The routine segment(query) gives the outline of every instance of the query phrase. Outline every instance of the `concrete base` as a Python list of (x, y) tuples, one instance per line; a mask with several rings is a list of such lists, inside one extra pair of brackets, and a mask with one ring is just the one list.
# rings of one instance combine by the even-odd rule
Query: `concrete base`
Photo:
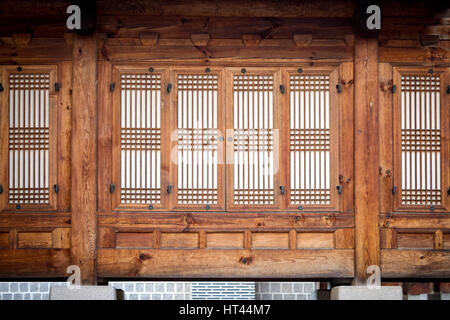
[(338, 286), (331, 289), (331, 300), (403, 300), (403, 294), (401, 286), (383, 286), (379, 288), (375, 288), (371, 289), (365, 286)]
[(116, 289), (110, 286), (82, 286), (78, 289), (72, 288), (65, 286), (56, 286), (52, 287), (51, 286), (49, 299), (52, 300), (117, 300)]

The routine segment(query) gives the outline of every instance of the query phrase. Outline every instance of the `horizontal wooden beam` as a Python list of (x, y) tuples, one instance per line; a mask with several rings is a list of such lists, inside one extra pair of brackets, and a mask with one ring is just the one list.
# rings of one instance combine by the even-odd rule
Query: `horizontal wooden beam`
[(326, 278), (330, 277), (347, 278), (353, 277), (354, 250), (337, 250), (210, 250), (206, 249), (194, 250), (141, 250), (119, 249), (98, 249), (98, 277), (139, 277), (172, 278), (256, 278), (264, 277), (273, 278)]
[(223, 213), (180, 213), (168, 212), (166, 213), (153, 213), (150, 215), (146, 213), (128, 213), (112, 215), (107, 215), (101, 214), (98, 218), (99, 227), (108, 227), (128, 229), (153, 229), (157, 228), (162, 230), (178, 232), (183, 231), (198, 231), (202, 230), (213, 231), (243, 231), (247, 229), (254, 231), (284, 231), (294, 229), (326, 229), (331, 230), (339, 228), (352, 228), (354, 225), (354, 218), (352, 214), (323, 214), (317, 213), (311, 214), (279, 213), (269, 214), (247, 213), (243, 214)]
[(450, 229), (450, 216), (447, 214), (418, 214), (403, 213), (399, 214), (393, 214), (388, 217), (386, 214), (380, 214), (379, 219), (379, 226), (388, 228), (397, 229), (437, 229), (435, 228), (444, 229)]
[(450, 278), (450, 251), (413, 250), (383, 249), (381, 251), (381, 269), (383, 278)]
[(54, 277), (67, 276), (66, 271), (67, 267), (71, 264), (70, 259), (70, 249), (0, 249), (0, 277)]
[(71, 214), (62, 212), (57, 215), (34, 213), (29, 214), (25, 213), (16, 214), (18, 213), (2, 213), (0, 216), (0, 224), (1, 228), (41, 228), (66, 227), (70, 227), (71, 221)]

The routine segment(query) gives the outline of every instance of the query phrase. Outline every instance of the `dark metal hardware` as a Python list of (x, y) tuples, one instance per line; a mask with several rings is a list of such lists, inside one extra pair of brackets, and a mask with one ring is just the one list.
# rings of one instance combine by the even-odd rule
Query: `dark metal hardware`
[(149, 70), (149, 72), (154, 72), (154, 68), (152, 67), (150, 67)]
[(16, 207), (17, 210), (20, 210), (21, 209), (21, 205), (19, 204), (17, 204)]
[(298, 208), (298, 210), (303, 210), (303, 206), (299, 205)]
[(396, 85), (393, 85), (391, 89), (392, 93), (396, 93), (396, 89), (397, 89)]
[(208, 66), (205, 70), (206, 73), (209, 73), (211, 71), (209, 67)]
[(397, 186), (394, 185), (392, 188), (392, 194), (396, 194), (397, 190)]
[[(3, 92), (4, 90), (4, 89), (1, 83), (0, 84), (0, 92)], [(450, 86), (449, 87), (450, 89)]]
[(337, 191), (338, 189), (338, 194), (342, 194), (342, 187), (343, 186), (340, 185), (336, 186)]
[(226, 139), (230, 142), (234, 140), (233, 139), (232, 137), (228, 137), (228, 139)]
[(280, 186), (280, 190), (282, 195), (286, 194), (285, 193), (285, 187), (284, 186)]
[[(450, 195), (450, 186), (447, 190), (447, 194)], [(1, 192), (0, 191), (0, 193), (1, 193)]]
[(110, 187), (110, 193), (114, 193), (115, 189), (115, 184), (111, 184)]
[(241, 71), (241, 73), (246, 73), (246, 69), (244, 68), (242, 68)]
[(55, 193), (58, 193), (59, 191), (59, 187), (57, 183), (56, 185), (55, 183), (54, 188)]
[(60, 84), (59, 83), (55, 83), (55, 91), (58, 92), (60, 91)]
[(436, 210), (435, 209), (434, 205), (433, 207), (432, 205), (429, 209), (432, 211)]
[(338, 93), (341, 93), (342, 92), (342, 88), (340, 84), (337, 84), (336, 87)]
[(285, 93), (285, 89), (284, 85), (280, 85), (280, 90), (283, 95)]
[(297, 72), (298, 70), (298, 73), (302, 73), (303, 72), (302, 68), (298, 68)]
[(4, 193), (3, 192), (3, 187), (4, 186), (0, 185), (0, 194)]
[(20, 72), (23, 70), (22, 67), (17, 67), (17, 71)]
[[(447, 92), (447, 94), (450, 94), (450, 85), (448, 85)], [(1, 86), (1, 83), (0, 85), (0, 91), (4, 90), (3, 89)]]
[(224, 142), (224, 137), (222, 136), (221, 136), (217, 139), (222, 142), (223, 140)]
[(115, 88), (115, 84), (113, 81), (110, 85), (110, 92), (113, 92)]
[(169, 83), (167, 87), (167, 92), (170, 93), (172, 88), (172, 84)]
[(428, 73), (429, 72), (431, 74), (435, 73), (434, 72), (434, 70), (433, 69), (429, 69)]
[(151, 203), (148, 207), (148, 209), (152, 210), (153, 208), (154, 210), (154, 207)]
[(205, 208), (207, 210), (211, 209), (210, 208), (210, 205), (206, 205)]
[(172, 191), (173, 186), (170, 184), (169, 184), (166, 191), (167, 191), (167, 192), (169, 195)]

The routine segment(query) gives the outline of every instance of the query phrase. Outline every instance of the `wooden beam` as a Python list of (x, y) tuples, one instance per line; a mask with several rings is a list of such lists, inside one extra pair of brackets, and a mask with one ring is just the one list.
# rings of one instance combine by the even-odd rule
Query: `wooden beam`
[(81, 270), (82, 284), (95, 284), (96, 280), (95, 262), (96, 248), (96, 238), (97, 228), (96, 223), (97, 201), (97, 187), (96, 183), (97, 169), (97, 55), (96, 46), (97, 42), (95, 36), (76, 36), (74, 40), (73, 53), (73, 99), (72, 122), (73, 129), (72, 142), (72, 243), (71, 251), (72, 264), (78, 265)]
[(262, 277), (277, 278), (325, 278), (332, 277), (349, 278), (353, 277), (353, 250), (270, 250), (266, 249), (260, 250), (213, 250), (209, 249), (189, 250), (179, 250), (169, 249), (165, 250), (109, 249), (98, 249), (98, 276), (103, 277), (139, 277), (172, 278), (188, 277), (195, 278), (258, 278)]
[(378, 165), (379, 161), (378, 146), (378, 101), (377, 97), (378, 89), (378, 40), (374, 38), (364, 38), (358, 35), (355, 39), (355, 70), (354, 74), (355, 82), (355, 167), (355, 284), (364, 284), (367, 277), (366, 270), (369, 265), (379, 265), (380, 259), (379, 254), (379, 232), (378, 227), (379, 199)]

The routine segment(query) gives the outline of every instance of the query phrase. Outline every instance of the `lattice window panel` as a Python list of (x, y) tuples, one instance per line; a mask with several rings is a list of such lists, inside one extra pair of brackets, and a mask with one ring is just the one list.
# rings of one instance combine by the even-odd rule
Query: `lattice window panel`
[(402, 205), (424, 206), (441, 205), (441, 144), (440, 111), (440, 76), (431, 74), (403, 74), (401, 78), (401, 172), (401, 201)]
[(218, 83), (218, 74), (210, 73), (206, 74), (177, 74), (178, 101), (177, 110), (177, 152), (178, 160), (177, 203), (183, 205), (218, 205), (218, 199)]
[(35, 72), (31, 73), (19, 72), (9, 73), (9, 186), (8, 203), (19, 205), (50, 205), (49, 175), (50, 167), (49, 155), (50, 141), (50, 74), (46, 72)]
[(160, 204), (161, 200), (161, 87), (161, 75), (156, 73), (149, 74), (129, 73), (120, 74), (121, 87), (120, 98), (120, 181), (120, 203), (125, 204)]
[(233, 200), (235, 205), (275, 205), (274, 178), (277, 168), (275, 164), (274, 139), (275, 132), (274, 121), (274, 75), (247, 75), (233, 75), (234, 120), (233, 145), (234, 157)]
[(330, 85), (330, 75), (322, 74), (299, 74), (290, 76), (290, 94), (289, 98), (290, 128), (289, 142), (290, 146), (290, 198), (291, 204), (306, 205), (327, 205), (331, 203), (330, 177), (330, 97), (329, 89)]

